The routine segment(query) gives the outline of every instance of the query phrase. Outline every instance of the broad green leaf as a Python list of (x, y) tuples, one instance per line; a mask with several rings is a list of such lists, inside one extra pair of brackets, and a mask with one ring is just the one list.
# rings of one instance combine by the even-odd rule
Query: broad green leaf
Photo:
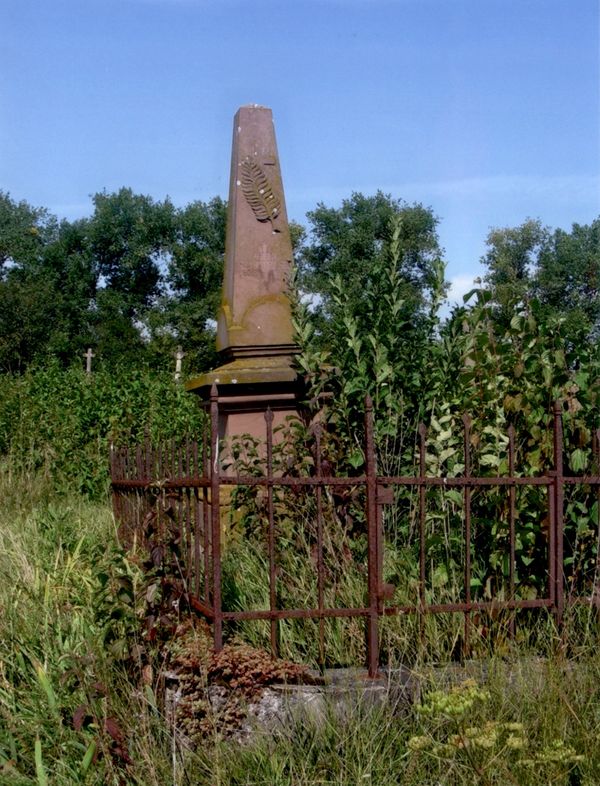
[(498, 456), (494, 454), (484, 454), (479, 458), (479, 463), (484, 466), (499, 466), (500, 460)]
[(454, 503), (454, 504), (461, 505), (463, 501), (463, 497), (461, 493), (456, 489), (450, 489), (444, 492), (444, 496), (446, 499)]
[(354, 469), (358, 469), (360, 467), (364, 464), (364, 457), (363, 452), (359, 449), (357, 449), (348, 456), (348, 460), (350, 464)]
[(449, 458), (457, 453), (457, 448), (449, 447), (441, 451), (439, 455), (439, 463), (443, 463)]
[(587, 467), (587, 457), (586, 452), (578, 448), (571, 452), (570, 456), (570, 460), (571, 468), (576, 472), (580, 472)]

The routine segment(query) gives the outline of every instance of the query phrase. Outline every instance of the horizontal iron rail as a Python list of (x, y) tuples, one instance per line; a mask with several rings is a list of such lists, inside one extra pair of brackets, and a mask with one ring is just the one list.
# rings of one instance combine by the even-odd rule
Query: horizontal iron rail
[[(388, 616), (427, 613), (460, 613), (476, 611), (498, 611), (508, 609), (524, 609), (547, 608), (552, 607), (552, 600), (548, 598), (504, 601), (497, 600), (487, 601), (457, 602), (437, 604), (389, 606), (383, 608), (381, 615)], [(305, 609), (285, 609), (241, 611), (223, 611), (223, 619), (232, 621), (253, 620), (287, 619), (298, 618), (310, 619), (356, 617), (365, 617), (369, 615), (371, 608), (339, 608)]]
[(385, 616), (402, 615), (416, 613), (446, 613), (482, 611), (498, 611), (506, 609), (529, 609), (551, 607), (553, 601), (549, 598), (539, 598), (539, 599), (503, 601), (498, 600), (444, 603), (440, 604), (426, 604), (422, 607), (418, 605), (386, 606), (381, 613)]
[[(520, 477), (497, 476), (483, 477), (467, 476), (450, 478), (442, 477), (383, 476), (377, 478), (377, 486), (429, 486), (452, 487), (479, 486), (549, 486), (555, 481), (551, 476)], [(366, 476), (348, 477), (322, 476), (294, 477), (275, 477), (270, 479), (265, 476), (223, 476), (219, 478), (220, 485), (235, 486), (277, 486), (296, 487), (300, 486), (313, 487), (319, 485), (323, 486), (342, 487), (366, 485)], [(163, 489), (205, 488), (210, 486), (211, 480), (207, 477), (184, 477), (160, 480), (140, 479), (121, 479), (112, 481), (112, 487), (119, 489)], [(564, 478), (565, 483), (588, 485), (600, 485), (600, 475), (583, 478)]]
[(209, 488), (211, 484), (210, 478), (202, 477), (186, 477), (184, 478), (159, 480), (143, 479), (121, 479), (112, 481), (113, 488), (125, 490), (129, 489), (134, 490), (155, 490), (166, 489), (171, 490), (191, 488)]
[(545, 486), (553, 484), (553, 478), (549, 476), (535, 476), (531, 477), (513, 476), (501, 476), (479, 477), (474, 476), (446, 477), (439, 477), (427, 476), (423, 477), (403, 476), (378, 477), (378, 485), (384, 485), (457, 487), (474, 486), (508, 486), (512, 485), (533, 486)]
[(224, 620), (262, 620), (296, 618), (314, 619), (325, 618), (364, 617), (368, 616), (370, 612), (370, 608), (340, 608), (304, 609), (284, 609), (241, 611), (224, 611), (222, 614)]

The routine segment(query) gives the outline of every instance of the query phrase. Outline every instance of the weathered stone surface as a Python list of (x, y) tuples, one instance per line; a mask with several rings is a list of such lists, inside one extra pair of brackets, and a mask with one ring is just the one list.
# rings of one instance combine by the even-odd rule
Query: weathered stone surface
[(274, 356), (241, 358), (223, 365), (214, 370), (198, 376), (188, 384), (188, 388), (193, 384), (193, 388), (211, 386), (213, 382), (219, 385), (240, 385), (247, 384), (254, 385), (272, 382), (295, 382), (297, 375), (291, 364), (291, 356), (278, 357)]
[(293, 343), (290, 307), (286, 292), (292, 261), (292, 250), (271, 109), (251, 104), (239, 109), (234, 120), (233, 145), (230, 184), (225, 267), (222, 303), (218, 317), (217, 349), (232, 358), (259, 353), (285, 354), (293, 349)]
[(212, 371), (202, 374), (187, 383), (186, 388), (200, 395), (206, 403), (212, 384), (217, 383), (221, 412), (219, 428), (221, 438), (226, 438), (247, 433), (260, 440), (265, 439), (264, 411), (268, 405), (275, 413), (274, 428), (297, 412), (297, 401), (301, 394), (301, 386), (293, 364), (293, 355), (298, 350), (294, 344), (288, 288), (292, 262), (292, 249), (271, 109), (256, 105), (240, 107), (235, 116), (227, 223), (226, 253), (222, 301), (217, 320), (217, 347), (225, 363)]
[[(377, 679), (368, 678), (366, 669), (328, 669), (323, 676), (315, 674), (315, 681), (323, 684), (288, 684), (272, 685), (262, 688), (245, 707), (245, 717), (236, 730), (228, 728), (229, 736), (241, 742), (249, 742), (262, 735), (271, 735), (291, 729), (296, 724), (305, 722), (320, 725), (333, 718), (340, 723), (348, 722), (357, 713), (369, 708), (387, 707), (388, 711), (395, 714), (404, 712), (420, 698), (420, 680), (410, 669), (401, 667), (382, 671)], [(210, 705), (216, 728), (228, 703), (229, 689), (219, 685), (210, 685), (205, 688), (205, 695)], [(181, 698), (177, 674), (169, 673), (167, 677), (166, 711), (168, 717), (174, 717), (176, 708)], [(177, 731), (180, 744), (193, 749), (193, 744)]]
[(306, 721), (319, 725), (332, 717), (342, 723), (348, 721), (360, 710), (386, 706), (391, 713), (403, 713), (419, 696), (419, 685), (416, 676), (408, 669), (398, 668), (390, 671), (383, 671), (377, 679), (368, 678), (364, 669), (334, 669), (326, 671), (324, 685), (275, 685), (265, 688), (259, 698), (248, 706), (247, 718), (240, 731), (242, 737), (257, 733), (289, 728), (293, 724)]

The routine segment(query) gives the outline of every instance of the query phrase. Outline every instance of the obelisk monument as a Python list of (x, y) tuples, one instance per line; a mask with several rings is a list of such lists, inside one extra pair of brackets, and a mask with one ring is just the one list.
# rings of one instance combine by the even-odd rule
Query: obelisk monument
[(220, 431), (224, 438), (248, 433), (261, 439), (265, 434), (264, 412), (269, 405), (274, 412), (276, 424), (297, 411), (300, 388), (298, 377), (293, 367), (294, 344), (288, 288), (292, 262), (292, 249), (271, 109), (256, 105), (240, 107), (234, 118), (233, 142), (227, 222), (226, 249), (222, 300), (217, 322), (217, 347), (224, 362), (221, 366), (190, 381), (185, 387), (207, 400), (213, 383), (217, 385), (221, 416)]

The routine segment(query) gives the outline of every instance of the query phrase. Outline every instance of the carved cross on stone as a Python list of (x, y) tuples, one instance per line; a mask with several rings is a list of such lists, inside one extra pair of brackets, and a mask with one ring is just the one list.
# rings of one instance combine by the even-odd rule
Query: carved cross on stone
[(181, 346), (178, 346), (175, 355), (175, 372), (174, 377), (175, 381), (179, 381), (181, 375), (182, 365), (182, 361), (185, 356)]
[(83, 352), (83, 356), (86, 360), (86, 373), (91, 375), (92, 367), (92, 360), (95, 356), (90, 346), (84, 354)]

